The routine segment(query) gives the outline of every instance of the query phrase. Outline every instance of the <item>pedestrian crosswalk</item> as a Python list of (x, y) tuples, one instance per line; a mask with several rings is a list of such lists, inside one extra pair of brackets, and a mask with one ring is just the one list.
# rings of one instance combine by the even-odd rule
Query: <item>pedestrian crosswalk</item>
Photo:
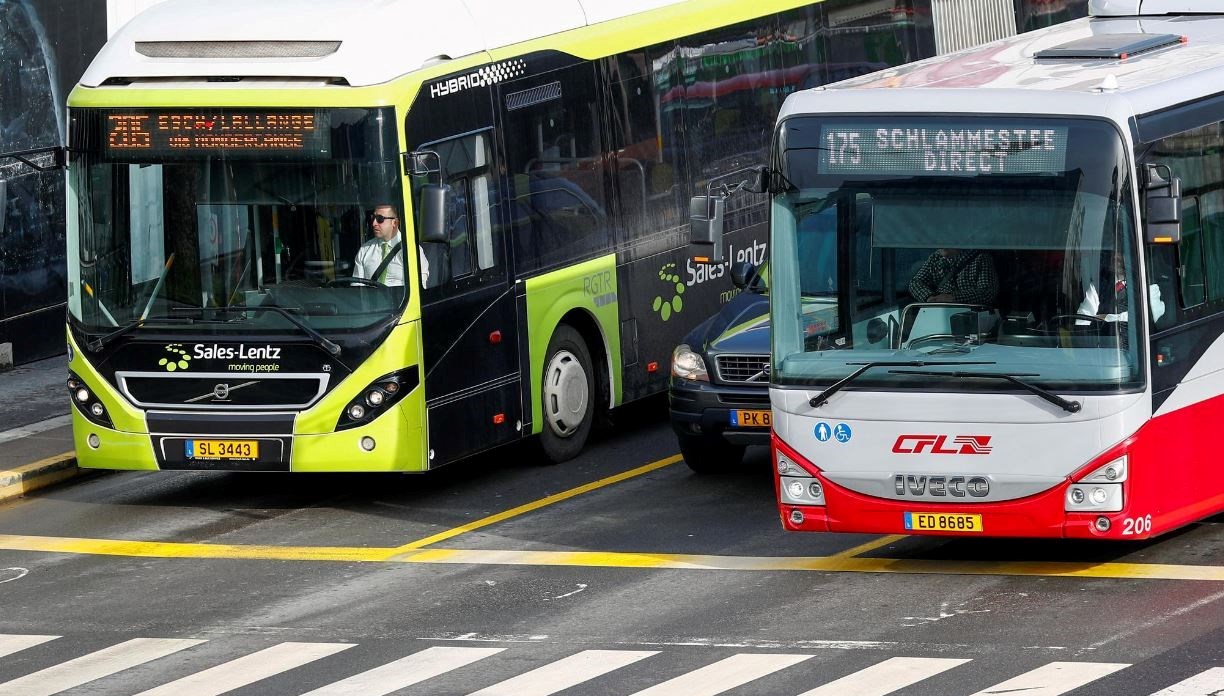
[[(364, 670), (351, 668), (344, 657), (361, 652), (359, 644), (348, 642), (281, 642), (251, 651), (246, 643), (229, 650), (225, 638), (205, 639), (132, 638), (83, 654), (72, 651), (72, 637), (0, 634), (0, 680), (0, 696), (49, 696), (88, 686), (109, 694), (134, 694), (138, 696), (218, 696), (232, 692), (332, 696), (385, 696), (417, 686), (425, 690), (403, 693), (456, 694), (463, 696), (548, 696), (554, 694), (623, 694), (627, 696), (714, 696), (722, 693), (809, 696), (882, 696), (921, 684), (941, 694), (966, 693), (976, 688), (984, 673), (978, 669), (970, 680), (939, 681), (988, 662), (980, 658), (889, 656), (847, 675), (824, 655), (801, 653), (749, 652), (710, 655), (694, 667), (692, 652), (680, 673), (669, 660), (677, 655), (660, 650), (582, 649), (544, 656), (532, 646), (485, 647), (438, 645), (416, 650)], [(1020, 694), (1027, 696), (1059, 696), (1135, 667), (1119, 662), (1059, 661), (1032, 664), (997, 659), (991, 668), (993, 685), (974, 691), (972, 696)], [(1155, 692), (1151, 696), (1210, 696), (1224, 691), (1224, 666), (1207, 666)], [(20, 674), (20, 658), (41, 651), (54, 656), (71, 655), (61, 662)], [(337, 656), (305, 677), (284, 681), (286, 675)], [(430, 681), (447, 678), (445, 689), (429, 689)], [(634, 678), (617, 681), (616, 675), (636, 669)], [(976, 684), (958, 693), (951, 684)], [(197, 652), (206, 646), (214, 650), (201, 657)], [(286, 687), (317, 680), (308, 687)], [(184, 676), (184, 664), (196, 670)]]

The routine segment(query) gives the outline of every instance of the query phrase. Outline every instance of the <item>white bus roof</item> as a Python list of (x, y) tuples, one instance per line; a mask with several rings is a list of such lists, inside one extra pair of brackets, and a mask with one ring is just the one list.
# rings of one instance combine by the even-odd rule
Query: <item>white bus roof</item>
[[(803, 113), (841, 113), (916, 112), (1080, 115), (1110, 117), (1118, 122), (1224, 89), (1224, 15), (1207, 15), (1086, 18), (990, 43), (982, 46), (795, 93), (785, 101), (780, 118)], [(1072, 46), (1071, 54), (1092, 52), (1139, 44), (1164, 42), (1163, 47), (1118, 58), (1037, 57), (1040, 52)]]
[(452, 59), (681, 2), (686, 0), (532, 0), (528, 3), (487, 0), (169, 0), (139, 14), (119, 30), (103, 48), (80, 81), (82, 85), (96, 88), (110, 79), (175, 78), (189, 80), (217, 76), (342, 79), (354, 87), (382, 83), (439, 60)]
[(1178, 14), (1207, 13), (1224, 13), (1224, 0), (1090, 0), (1089, 11), (1092, 16), (1148, 16)]

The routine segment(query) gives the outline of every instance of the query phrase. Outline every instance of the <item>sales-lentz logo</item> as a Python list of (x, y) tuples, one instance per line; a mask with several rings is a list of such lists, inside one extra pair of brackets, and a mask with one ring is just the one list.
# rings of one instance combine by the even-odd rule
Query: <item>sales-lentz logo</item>
[(892, 453), (911, 454), (979, 455), (990, 455), (992, 448), (990, 444), (991, 436), (974, 435), (962, 436), (954, 436), (950, 437), (951, 447), (947, 446), (949, 441), (949, 436), (943, 435), (901, 435), (896, 440), (892, 448)]
[(430, 85), (430, 98), (436, 98), (452, 94), (469, 89), (496, 84), (521, 76), (526, 72), (526, 62), (519, 59), (484, 66), (474, 71), (434, 83)]

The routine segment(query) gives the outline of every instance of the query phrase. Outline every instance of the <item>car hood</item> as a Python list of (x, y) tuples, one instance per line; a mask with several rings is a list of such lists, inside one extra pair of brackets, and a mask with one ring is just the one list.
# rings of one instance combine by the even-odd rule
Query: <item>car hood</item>
[(698, 328), (699, 335), (693, 343), (707, 354), (741, 353), (748, 354), (769, 354), (770, 348), (769, 296), (750, 292), (742, 292), (729, 302), (709, 321)]

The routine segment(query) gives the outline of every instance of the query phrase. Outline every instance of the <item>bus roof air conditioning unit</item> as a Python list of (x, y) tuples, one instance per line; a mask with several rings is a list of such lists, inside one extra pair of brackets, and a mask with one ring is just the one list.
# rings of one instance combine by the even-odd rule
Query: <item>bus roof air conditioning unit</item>
[(187, 59), (251, 59), (322, 58), (337, 52), (341, 41), (136, 41), (135, 52), (150, 58)]
[(1089, 0), (1089, 15), (1095, 17), (1122, 17), (1201, 14), (1224, 14), (1224, 0)]
[(1072, 41), (1036, 52), (1033, 56), (1038, 59), (1107, 60), (1124, 60), (1130, 57), (1164, 48), (1180, 45), (1186, 41), (1184, 36), (1170, 34), (1127, 33), (1129, 34), (1102, 34)]

